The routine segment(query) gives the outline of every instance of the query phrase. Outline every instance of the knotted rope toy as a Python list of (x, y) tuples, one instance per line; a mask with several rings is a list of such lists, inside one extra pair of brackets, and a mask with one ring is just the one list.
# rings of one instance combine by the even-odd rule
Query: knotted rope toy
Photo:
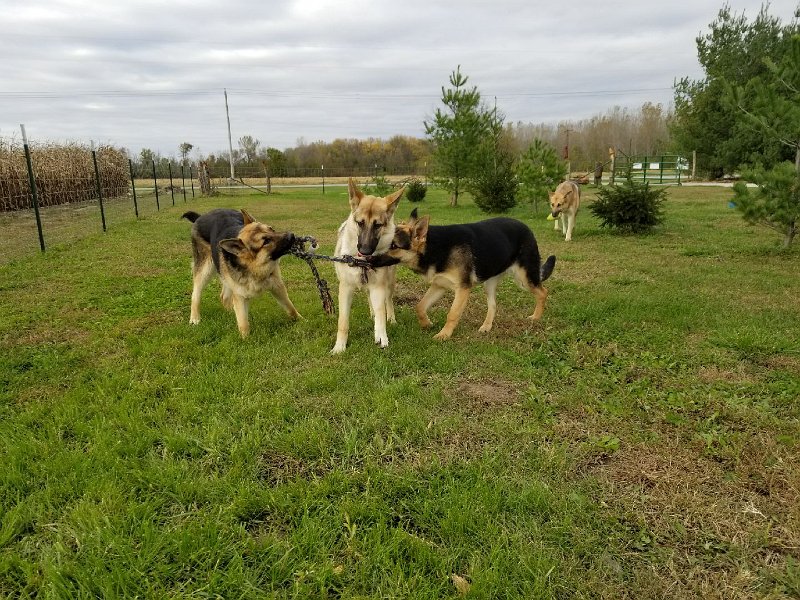
[[(339, 257), (316, 254), (318, 247), (317, 240), (311, 236), (297, 237), (288, 253), (306, 261), (309, 266), (316, 281), (324, 312), (329, 315), (335, 312), (332, 298), (328, 283), (324, 278), (322, 280), (313, 259), (318, 259), (344, 263), (362, 270), (362, 282), (366, 283), (368, 270), (373, 268), (368, 261), (349, 255)], [(305, 248), (306, 243), (310, 243), (309, 250)]]

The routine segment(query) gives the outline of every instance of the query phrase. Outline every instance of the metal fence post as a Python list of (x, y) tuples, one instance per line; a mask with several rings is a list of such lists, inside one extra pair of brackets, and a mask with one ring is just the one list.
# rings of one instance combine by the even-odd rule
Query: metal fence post
[(43, 234), (41, 219), (38, 202), (38, 196), (36, 184), (32, 166), (32, 161), (24, 124), (20, 124), (21, 129), (24, 149), (29, 177), (29, 181), (32, 194), (32, 199), (37, 227), (41, 252), (45, 252), (45, 244)]
[(325, 181), (324, 168), (324, 164), (321, 165), (322, 185), (322, 190), (323, 196), (325, 193)]
[(130, 173), (132, 190), (135, 215), (138, 220), (139, 217), (137, 199), (135, 186), (134, 173), (131, 159), (129, 159), (129, 169)]
[(172, 201), (172, 205), (174, 206), (175, 205), (174, 194), (174, 190), (173, 179), (172, 175), (171, 162), (168, 162), (168, 169), (170, 185), (170, 189)]
[(194, 200), (195, 196), (195, 192), (193, 182), (192, 166), (190, 163), (189, 167), (190, 183), (191, 183), (192, 197)]
[(182, 187), (183, 197), (185, 204), (186, 202), (186, 198), (185, 181), (184, 166), (185, 165), (181, 164), (181, 169)]
[(159, 197), (158, 190), (155, 161), (152, 159), (152, 170), (154, 183), (155, 197), (156, 198), (157, 210), (160, 211)]
[(103, 231), (106, 232), (106, 222), (104, 212), (102, 192), (96, 156), (96, 153), (94, 145), (94, 140), (91, 143), (91, 154), (94, 166), (95, 175), (96, 189), (98, 196), (101, 215), (102, 225)]

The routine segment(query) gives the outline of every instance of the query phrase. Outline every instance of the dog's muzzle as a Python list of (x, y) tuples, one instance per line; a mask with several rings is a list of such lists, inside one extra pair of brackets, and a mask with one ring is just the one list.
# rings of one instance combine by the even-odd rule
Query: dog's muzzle
[(272, 254), (272, 258), (276, 259), (284, 255), (291, 249), (294, 244), (296, 237), (292, 232), (287, 232), (280, 243)]

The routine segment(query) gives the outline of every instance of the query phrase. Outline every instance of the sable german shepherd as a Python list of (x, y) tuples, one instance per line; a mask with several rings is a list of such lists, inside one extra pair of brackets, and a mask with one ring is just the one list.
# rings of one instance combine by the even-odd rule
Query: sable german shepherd
[[(405, 188), (400, 189), (384, 198), (368, 195), (359, 189), (352, 177), (348, 184), (351, 213), (339, 228), (335, 252), (336, 257), (344, 255), (367, 257), (388, 251), (395, 232), (394, 214)], [(339, 313), (336, 342), (330, 354), (342, 353), (346, 348), (349, 332), (349, 321), (353, 297), (356, 290), (366, 286), (369, 294), (370, 311), (374, 319), (374, 342), (382, 348), (388, 347), (388, 335), (386, 329), (386, 321), (395, 322), (393, 298), (395, 284), (395, 267), (368, 270), (356, 268), (337, 262), (335, 268), (339, 283)]]
[(258, 222), (245, 210), (216, 209), (202, 215), (190, 210), (181, 216), (192, 222), (193, 278), (190, 324), (200, 323), (199, 305), (202, 291), (216, 269), (221, 281), (220, 299), (225, 308), (234, 310), (239, 331), (243, 338), (249, 334), (249, 304), (252, 299), (269, 290), (292, 320), (302, 318), (288, 297), (277, 260), (293, 246), (295, 238), (292, 232), (278, 233), (268, 225)]
[(399, 224), (389, 251), (369, 260), (376, 268), (387, 265), (402, 264), (425, 276), (431, 285), (416, 307), (418, 321), (424, 329), (433, 325), (426, 312), (448, 289), (455, 290), (455, 297), (447, 316), (446, 325), (433, 337), (438, 340), (445, 340), (450, 338), (464, 311), (472, 288), (482, 282), (486, 291), (488, 308), (485, 319), (479, 330), (484, 333), (491, 330), (496, 312), (496, 291), (499, 281), (506, 272), (512, 271), (519, 286), (531, 291), (536, 299), (535, 310), (529, 318), (536, 320), (542, 316), (548, 292), (541, 284), (551, 275), (557, 258), (551, 254), (543, 265), (535, 238), (528, 226), (517, 220), (509, 218), (495, 218), (475, 223), (430, 227), (428, 215), (419, 219), (415, 208), (409, 222)]
[(571, 241), (577, 213), (580, 205), (580, 189), (579, 185), (572, 181), (566, 181), (559, 184), (554, 192), (549, 192), (549, 197), (551, 208), (551, 213), (555, 221), (554, 229), (563, 231), (565, 235), (565, 241)]

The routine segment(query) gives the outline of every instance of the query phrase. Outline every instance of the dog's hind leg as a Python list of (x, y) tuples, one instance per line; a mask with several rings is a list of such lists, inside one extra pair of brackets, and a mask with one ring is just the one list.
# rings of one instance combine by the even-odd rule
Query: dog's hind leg
[(374, 335), (375, 343), (382, 348), (386, 348), (389, 344), (388, 335), (386, 329), (386, 322), (387, 316), (386, 305), (388, 301), (388, 296), (386, 288), (382, 285), (373, 285), (369, 287), (369, 300), (372, 307), (374, 318)]
[(349, 332), (349, 319), (353, 298), (355, 291), (355, 287), (341, 282), (340, 281), (338, 298), (339, 302), (339, 311), (336, 343), (330, 353), (335, 354), (343, 352), (346, 348)]
[(196, 257), (193, 263), (193, 289), (191, 299), (190, 320), (190, 324), (198, 324), (200, 321), (200, 313), (199, 309), (202, 292), (214, 272), (214, 266), (209, 254), (206, 260), (200, 260)]
[(234, 294), (232, 298), (233, 307), (236, 317), (238, 328), (242, 338), (246, 338), (249, 334), (249, 299)]
[(437, 285), (431, 285), (416, 306), (416, 311), (419, 323), (422, 328), (430, 328), (433, 324), (430, 320), (427, 313), (431, 306), (441, 298), (446, 291), (446, 289)]
[(457, 287), (455, 291), (455, 297), (447, 316), (447, 320), (445, 325), (440, 332), (435, 335), (433, 339), (440, 340), (446, 340), (450, 338), (462, 315), (468, 301), (470, 292), (470, 288), (466, 287)]
[(501, 276), (497, 276), (486, 280), (483, 285), (487, 298), (487, 313), (484, 321), (479, 330), (481, 332), (488, 332), (491, 330), (496, 313), (496, 292)]
[(536, 303), (534, 313), (527, 318), (534, 320), (539, 320), (542, 316), (548, 294), (547, 289), (540, 285), (538, 287), (531, 284), (529, 288), (536, 298)]
[(387, 269), (387, 274), (389, 277), (389, 285), (387, 286), (386, 309), (386, 314), (387, 322), (394, 324), (396, 320), (395, 310), (393, 300), (396, 287), (396, 266), (389, 266)]

